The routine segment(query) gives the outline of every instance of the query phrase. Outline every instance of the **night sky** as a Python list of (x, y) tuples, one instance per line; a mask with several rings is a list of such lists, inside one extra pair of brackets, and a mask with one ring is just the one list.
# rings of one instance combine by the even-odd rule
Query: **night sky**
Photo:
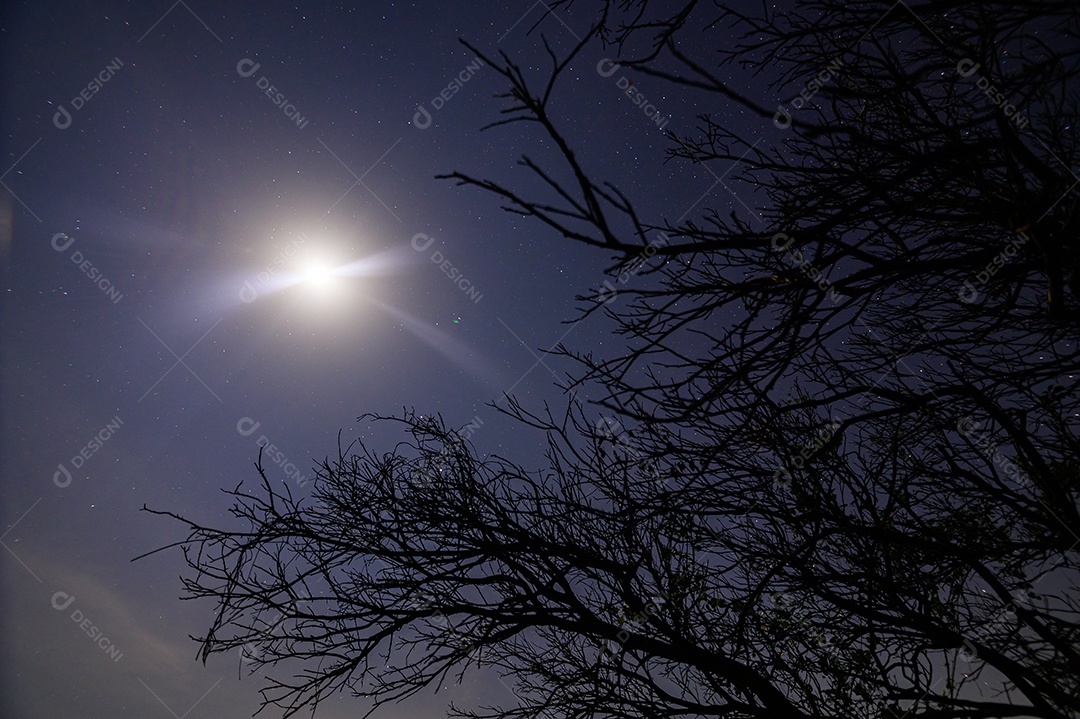
[[(258, 708), (260, 684), (233, 655), (197, 663), (195, 636), (209, 626), (213, 602), (179, 602), (183, 562), (178, 550), (130, 560), (185, 536), (182, 525), (138, 510), (146, 505), (219, 527), (232, 521), (222, 489), (258, 480), (254, 465), (261, 443), (268, 476), (303, 494), (316, 462), (359, 435), (388, 451), (398, 436), (374, 434), (357, 416), (413, 408), (470, 429), (476, 449), (539, 466), (542, 436), (522, 431), (487, 405), (510, 393), (532, 409), (566, 400), (555, 384), (570, 368), (541, 354), (561, 341), (585, 352), (615, 341), (599, 313), (576, 325), (575, 297), (601, 286), (612, 257), (556, 237), (540, 225), (501, 210), (496, 197), (433, 176), (458, 170), (537, 194), (536, 180), (516, 163), (523, 152), (563, 172), (540, 129), (517, 125), (478, 132), (505, 107), (503, 81), (458, 41), (461, 37), (492, 56), (503, 50), (540, 84), (551, 68), (542, 41), (566, 55), (590, 26), (585, 10), (547, 15), (543, 4), (372, 3), (256, 3), (158, 2), (25, 2), (8, 4), (2, 27), (3, 378), (2, 503), (3, 637), (0, 712), (5, 717), (217, 717), (250, 715)], [(725, 215), (754, 198), (700, 166), (664, 163), (665, 133), (619, 88), (620, 76), (596, 71), (608, 51), (595, 44), (583, 50), (559, 85), (551, 107), (584, 164), (633, 195), (642, 215), (675, 223), (709, 205)], [(464, 684), (376, 713), (380, 717), (442, 717), (447, 704), (515, 703), (492, 672), (479, 671)], [(656, 83), (653, 101), (671, 131), (690, 131), (700, 107)], [(356, 716), (365, 702), (345, 696), (320, 706), (322, 717)], [(781, 131), (756, 119), (749, 136), (775, 143)]]

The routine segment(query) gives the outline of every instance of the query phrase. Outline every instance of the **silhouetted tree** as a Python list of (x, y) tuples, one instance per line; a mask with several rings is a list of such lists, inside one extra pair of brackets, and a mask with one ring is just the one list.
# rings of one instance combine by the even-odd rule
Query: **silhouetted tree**
[[(519, 708), (460, 711), (459, 716), (540, 717), (1067, 717), (1080, 715), (1080, 399), (1074, 379), (1080, 375), (1080, 256), (1075, 134), (1080, 8), (1072, 2), (800, 3), (798, 11), (748, 14), (713, 4), (621, 0), (603, 3), (595, 30), (537, 81), (509, 59), (481, 55), (508, 83), (502, 124), (525, 123), (554, 143), (565, 167), (521, 161), (550, 194), (542, 198), (461, 172), (447, 177), (495, 194), (509, 211), (534, 217), (561, 237), (612, 253), (610, 279), (581, 296), (584, 317), (600, 311), (626, 342), (610, 355), (559, 348), (579, 369), (567, 387), (602, 391), (597, 405), (534, 413), (513, 401), (506, 412), (547, 438), (549, 467), (531, 472), (502, 457), (485, 459), (440, 420), (408, 413), (398, 418), (411, 438), (386, 454), (360, 444), (325, 462), (310, 499), (297, 501), (265, 479), (259, 491), (232, 490), (247, 531), (189, 525), (187, 595), (217, 599), (219, 612), (203, 642), (203, 655), (245, 647), (256, 665), (303, 662), (301, 674), (270, 686), (265, 699), (295, 710), (345, 686), (384, 704), (471, 667), (492, 666), (516, 682)], [(551, 103), (567, 68), (595, 67), (604, 56), (643, 81), (701, 93), (696, 129), (669, 134), (671, 161), (702, 165), (737, 188), (745, 206), (726, 216), (715, 206), (680, 222), (640, 216), (631, 194), (581, 165)], [(776, 98), (746, 97), (721, 78), (735, 66), (766, 79)], [(734, 106), (761, 117), (757, 132), (727, 122)]]

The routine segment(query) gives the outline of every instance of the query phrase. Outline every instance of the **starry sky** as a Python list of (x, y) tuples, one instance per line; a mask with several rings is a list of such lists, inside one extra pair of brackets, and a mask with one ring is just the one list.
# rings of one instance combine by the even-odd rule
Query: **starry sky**
[[(543, 190), (517, 162), (522, 153), (564, 171), (539, 129), (516, 125), (479, 132), (505, 105), (503, 80), (458, 41), (463, 38), (492, 56), (504, 51), (540, 84), (551, 67), (543, 42), (565, 55), (590, 28), (592, 4), (550, 15), (543, 4), (371, 3), (148, 1), (6, 3), (0, 36), (3, 163), (0, 193), (3, 357), (0, 511), (3, 638), (0, 654), (0, 714), (5, 717), (215, 717), (251, 715), (258, 707), (260, 682), (233, 656), (197, 663), (195, 636), (209, 626), (213, 603), (178, 601), (183, 565), (178, 551), (131, 559), (185, 536), (181, 525), (140, 511), (144, 504), (218, 526), (231, 521), (222, 488), (258, 479), (253, 466), (262, 443), (268, 475), (302, 493), (317, 461), (337, 450), (337, 432), (389, 448), (395, 438), (356, 420), (361, 413), (439, 412), (452, 427), (470, 425), (477, 450), (538, 464), (542, 446), (488, 406), (510, 393), (534, 408), (564, 396), (553, 384), (570, 369), (541, 354), (561, 341), (586, 352), (613, 342), (599, 313), (574, 325), (576, 297), (601, 286), (612, 257), (559, 239), (534, 221), (503, 211), (493, 196), (433, 176), (458, 170), (535, 194)], [(633, 194), (641, 215), (675, 222), (709, 205), (724, 215), (744, 206), (710, 170), (663, 162), (665, 134), (596, 66), (612, 51), (586, 46), (558, 86), (551, 106), (584, 165)], [(449, 702), (514, 704), (514, 696), (494, 676), (480, 672), (459, 685), (378, 711), (377, 717), (442, 717)], [(700, 106), (645, 78), (638, 86), (662, 112), (670, 131), (689, 130)], [(355, 716), (364, 701), (341, 696), (320, 707), (319, 717)], [(762, 137), (779, 132), (764, 122)]]

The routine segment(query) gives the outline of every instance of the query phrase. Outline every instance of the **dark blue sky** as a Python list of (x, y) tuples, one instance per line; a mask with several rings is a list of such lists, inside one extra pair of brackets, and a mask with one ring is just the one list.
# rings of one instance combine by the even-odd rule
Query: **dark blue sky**
[[(505, 105), (491, 96), (506, 88), (491, 67), (478, 67), (459, 37), (492, 54), (504, 50), (540, 84), (549, 70), (540, 35), (565, 54), (588, 29), (590, 18), (567, 12), (545, 17), (543, 4), (367, 3), (360, 9), (321, 3), (24, 2), (8, 4), (2, 26), (3, 200), (3, 360), (2, 499), (3, 641), (0, 707), (4, 717), (213, 717), (250, 715), (258, 706), (259, 680), (238, 679), (238, 657), (216, 658), (203, 668), (187, 635), (206, 630), (213, 604), (178, 601), (182, 560), (176, 551), (131, 563), (130, 558), (183, 537), (181, 526), (138, 511), (145, 504), (213, 525), (230, 521), (221, 488), (253, 480), (259, 438), (274, 444), (268, 476), (295, 484), (337, 443), (371, 429), (355, 422), (362, 412), (398, 413), (403, 406), (441, 415), (453, 426), (474, 425), (474, 445), (533, 464), (540, 458), (540, 436), (520, 433), (485, 405), (509, 391), (533, 407), (562, 397), (552, 382), (568, 368), (534, 354), (561, 341), (586, 351), (611, 342), (600, 316), (571, 328), (576, 296), (601, 285), (610, 257), (554, 237), (542, 227), (500, 210), (495, 198), (432, 177), (456, 169), (528, 190), (537, 185), (516, 162), (523, 152), (551, 165), (553, 147), (535, 130), (518, 126), (478, 132)], [(596, 45), (584, 50), (558, 88), (552, 107), (585, 167), (635, 194), (640, 213), (673, 222), (699, 209), (702, 196), (724, 216), (739, 205), (705, 170), (663, 161), (663, 132), (596, 67), (605, 52)], [(376, 716), (443, 717), (447, 701), (514, 703), (492, 674), (479, 673), (465, 685)], [(701, 108), (655, 84), (653, 101), (673, 131), (688, 131)], [(319, 716), (353, 717), (362, 703), (347, 697), (326, 704)], [(337, 272), (323, 286), (299, 280), (317, 263)], [(423, 130), (411, 123), (421, 105), (432, 120)], [(779, 131), (766, 124), (755, 131), (770, 138)]]

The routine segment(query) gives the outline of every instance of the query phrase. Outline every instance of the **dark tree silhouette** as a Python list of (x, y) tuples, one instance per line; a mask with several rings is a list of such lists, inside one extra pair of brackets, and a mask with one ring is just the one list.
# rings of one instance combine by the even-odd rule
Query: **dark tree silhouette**
[[(556, 352), (578, 368), (567, 388), (601, 391), (597, 404), (536, 413), (512, 401), (507, 413), (547, 439), (549, 467), (531, 472), (500, 456), (484, 459), (441, 419), (414, 415), (365, 418), (402, 423), (409, 439), (385, 454), (356, 444), (324, 463), (309, 499), (297, 500), (265, 479), (258, 491), (232, 490), (245, 531), (189, 525), (187, 596), (216, 598), (219, 612), (202, 642), (204, 656), (240, 648), (256, 666), (301, 663), (299, 674), (272, 682), (265, 700), (296, 711), (343, 687), (388, 703), (471, 668), (492, 667), (515, 682), (519, 707), (459, 710), (460, 717), (1074, 717), (1080, 715), (1080, 393), (1080, 254), (1075, 135), (1080, 7), (1071, 2), (800, 3), (798, 11), (749, 15), (711, 3), (605, 2), (592, 33), (536, 81), (507, 57), (481, 55), (508, 83), (502, 124), (523, 123), (553, 142), (565, 165), (551, 168), (523, 156), (525, 191), (458, 172), (446, 177), (499, 196), (507, 210), (533, 217), (562, 237), (612, 254), (609, 280), (581, 296), (583, 317), (612, 323), (625, 347), (609, 356), (562, 347)], [(701, 94), (695, 130), (669, 134), (671, 161), (699, 164), (738, 188), (746, 204), (728, 215), (717, 206), (680, 222), (640, 217), (631, 194), (581, 164), (550, 103), (569, 67), (591, 67), (607, 55), (641, 81)], [(720, 79), (735, 66), (764, 78), (776, 98), (747, 97)], [(760, 116), (760, 132), (746, 137), (724, 120), (733, 106)]]

